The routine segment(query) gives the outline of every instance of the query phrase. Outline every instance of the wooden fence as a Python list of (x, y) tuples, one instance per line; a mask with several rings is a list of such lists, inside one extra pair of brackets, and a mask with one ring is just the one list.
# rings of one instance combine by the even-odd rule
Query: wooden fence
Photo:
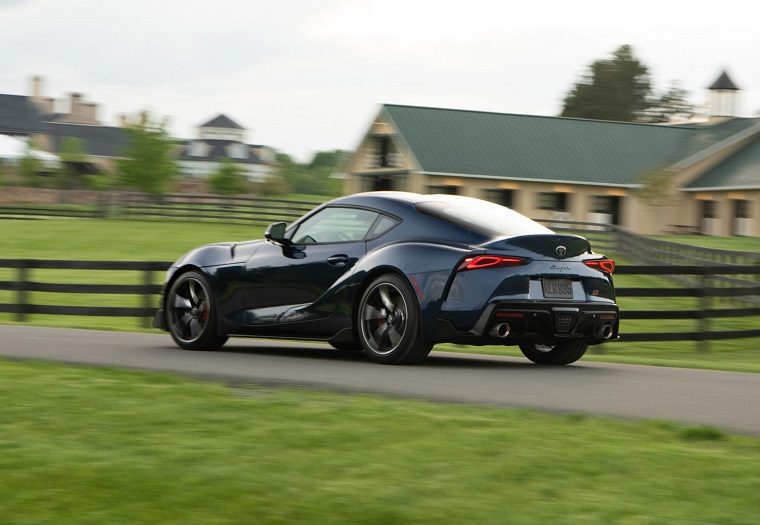
[[(15, 270), (15, 280), (0, 281), (0, 290), (12, 291), (13, 302), (0, 303), (0, 312), (13, 313), (17, 321), (26, 321), (30, 315), (41, 314), (87, 316), (136, 317), (144, 319), (146, 327), (157, 308), (157, 297), (162, 287), (156, 283), (155, 272), (164, 271), (171, 264), (166, 262), (82, 261), (55, 260), (0, 259), (0, 267)], [(700, 286), (678, 287), (617, 287), (618, 297), (688, 297), (699, 298), (699, 308), (684, 310), (621, 310), (622, 342), (662, 341), (697, 341), (700, 349), (707, 349), (707, 341), (711, 340), (760, 337), (760, 327), (755, 329), (711, 331), (710, 320), (716, 318), (760, 316), (760, 307), (714, 308), (713, 298), (760, 295), (760, 286), (713, 287), (709, 285), (710, 280), (718, 276), (739, 275), (760, 275), (760, 266), (619, 266), (615, 274), (657, 276), (690, 275), (700, 279)], [(39, 282), (34, 279), (35, 269), (136, 271), (143, 273), (142, 284), (82, 284)], [(37, 304), (30, 300), (30, 292), (47, 292), (67, 294), (123, 294), (143, 296), (142, 307), (72, 306)], [(698, 329), (687, 332), (654, 332), (626, 333), (625, 320), (660, 320), (664, 319), (693, 319), (698, 321)]]
[[(16, 321), (25, 322), (31, 314), (40, 314), (86, 316), (127, 317), (144, 318), (147, 327), (156, 310), (156, 295), (161, 293), (161, 285), (155, 284), (154, 273), (167, 270), (171, 263), (144, 261), (90, 261), (56, 260), (0, 259), (0, 268), (15, 269), (15, 280), (0, 281), (0, 290), (11, 291), (15, 300), (10, 303), (0, 303), (0, 312), (13, 313)], [(40, 282), (35, 280), (33, 273), (34, 269), (61, 270), (97, 270), (142, 272), (142, 284), (81, 284)], [(43, 292), (69, 294), (97, 294), (138, 295), (142, 296), (142, 307), (90, 306), (76, 306), (41, 304), (35, 304), (30, 299), (31, 292)]]
[(733, 330), (711, 331), (710, 320), (717, 318), (742, 318), (760, 316), (760, 308), (756, 306), (748, 307), (715, 308), (715, 299), (724, 299), (733, 302), (740, 297), (760, 297), (760, 286), (712, 286), (711, 281), (720, 277), (740, 275), (760, 276), (760, 266), (660, 266), (632, 265), (618, 267), (614, 273), (621, 275), (692, 276), (698, 279), (699, 285), (684, 287), (616, 287), (617, 297), (646, 297), (657, 298), (690, 297), (699, 299), (699, 308), (684, 310), (621, 310), (621, 327), (625, 320), (666, 320), (689, 319), (698, 320), (698, 328), (690, 332), (649, 332), (627, 333), (622, 329), (621, 340), (628, 342), (651, 341), (699, 341), (698, 349), (707, 350), (709, 346), (706, 341), (713, 340), (760, 337), (760, 328)]
[(79, 204), (53, 204), (49, 205), (31, 204), (14, 204), (0, 205), (0, 219), (64, 217), (77, 218), (132, 218), (152, 220), (174, 219), (200, 221), (222, 221), (234, 223), (267, 223), (279, 221), (290, 222), (317, 206), (320, 201), (290, 200), (243, 196), (224, 196), (204, 194), (176, 194), (154, 195), (132, 192), (101, 192), (94, 202)]
[(632, 261), (639, 261), (645, 258), (648, 264), (673, 265), (760, 265), (760, 253), (735, 251), (702, 247), (657, 239), (632, 233), (619, 227), (612, 227), (612, 234), (614, 238), (614, 252)]

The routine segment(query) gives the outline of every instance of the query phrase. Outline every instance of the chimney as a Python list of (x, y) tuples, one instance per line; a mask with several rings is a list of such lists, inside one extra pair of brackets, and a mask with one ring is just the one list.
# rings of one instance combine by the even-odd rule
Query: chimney
[(36, 75), (31, 77), (32, 97), (35, 102), (42, 99), (43, 77), (38, 75)]
[(75, 123), (79, 120), (80, 112), (80, 104), (82, 96), (80, 93), (71, 92), (70, 96), (69, 120)]
[(98, 125), (99, 123), (97, 119), (97, 104), (92, 102), (88, 102), (86, 103), (80, 103), (81, 122), (84, 124)]
[(31, 93), (30, 97), (32, 101), (37, 107), (40, 112), (44, 114), (48, 114), (53, 113), (54, 100), (50, 97), (46, 98), (42, 96), (44, 78), (42, 76), (36, 75), (31, 77)]
[(123, 114), (120, 114), (118, 118), (119, 120), (119, 126), (123, 128), (128, 126), (128, 124), (127, 115), (122, 113)]

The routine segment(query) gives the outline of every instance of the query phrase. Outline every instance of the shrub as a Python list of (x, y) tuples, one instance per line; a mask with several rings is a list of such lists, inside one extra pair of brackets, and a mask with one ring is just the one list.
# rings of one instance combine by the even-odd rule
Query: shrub
[(245, 193), (247, 188), (247, 180), (242, 171), (236, 164), (229, 159), (224, 159), (218, 171), (211, 175), (208, 182), (213, 192), (218, 194), (227, 195)]

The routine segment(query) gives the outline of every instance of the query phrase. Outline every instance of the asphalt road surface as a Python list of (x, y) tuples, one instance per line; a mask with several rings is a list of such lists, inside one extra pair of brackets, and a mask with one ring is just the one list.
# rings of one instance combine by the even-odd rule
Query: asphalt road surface
[(536, 408), (556, 412), (576, 412), (632, 418), (661, 419), (718, 426), (739, 433), (760, 435), (760, 374), (579, 362), (570, 366), (556, 368), (536, 366), (523, 359), (489, 356), (434, 352), (423, 364), (415, 366), (385, 366), (372, 363), (361, 353), (335, 351), (325, 344), (232, 339), (220, 352), (187, 352), (174, 346), (168, 335), (12, 326), (0, 326), (0, 355), (12, 358), (49, 360), (67, 363), (166, 371), (242, 384), (277, 385), (298, 385), (336, 391), (378, 393), (440, 401)]

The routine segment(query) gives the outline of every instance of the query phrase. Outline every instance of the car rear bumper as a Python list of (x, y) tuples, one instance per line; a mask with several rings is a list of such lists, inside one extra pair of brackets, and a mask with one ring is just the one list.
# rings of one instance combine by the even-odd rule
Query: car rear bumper
[(460, 341), (472, 344), (517, 344), (528, 341), (554, 341), (564, 339), (579, 339), (594, 344), (616, 339), (618, 335), (619, 321), (619, 308), (613, 303), (523, 302), (496, 302), (487, 306), (470, 330), (458, 331), (448, 319), (439, 319), (437, 329), (439, 341)]

